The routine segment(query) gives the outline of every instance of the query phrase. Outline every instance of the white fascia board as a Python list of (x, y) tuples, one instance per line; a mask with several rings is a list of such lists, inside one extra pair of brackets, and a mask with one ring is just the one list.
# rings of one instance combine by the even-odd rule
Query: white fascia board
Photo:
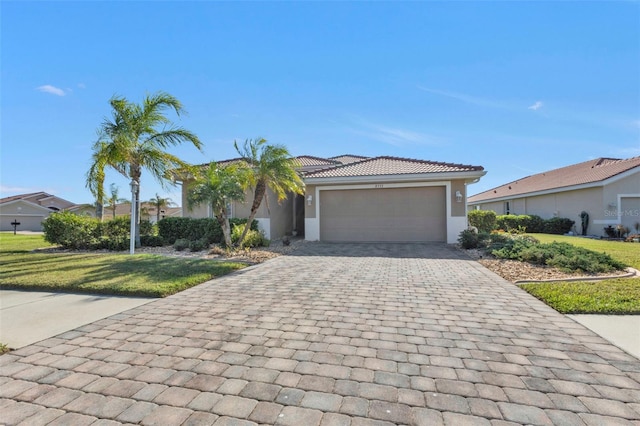
[(480, 201), (469, 201), (467, 205), (475, 205), (485, 203), (487, 203), (514, 200), (524, 198), (551, 194), (556, 193), (572, 191), (576, 190), (594, 188), (603, 187), (617, 181), (628, 177), (636, 173), (640, 173), (640, 168), (635, 168), (604, 180), (595, 182), (551, 189), (531, 192), (510, 196), (505, 196), (487, 199)]
[(463, 179), (475, 180), (485, 175), (487, 171), (479, 172), (454, 172), (410, 174), (392, 175), (359, 176), (322, 178), (306, 177), (304, 179), (305, 183), (311, 185), (346, 184), (371, 183), (403, 182), (418, 181), (424, 182)]

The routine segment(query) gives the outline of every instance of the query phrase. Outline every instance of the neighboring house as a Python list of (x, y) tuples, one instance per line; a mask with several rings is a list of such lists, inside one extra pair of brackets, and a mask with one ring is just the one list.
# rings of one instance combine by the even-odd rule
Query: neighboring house
[[(157, 211), (156, 206), (146, 202), (142, 202), (141, 205), (141, 213), (140, 218), (143, 220), (149, 220), (152, 224), (157, 222)], [(160, 210), (160, 219), (167, 217), (182, 217), (182, 207), (168, 207)], [(131, 216), (131, 203), (121, 203), (116, 205), (116, 217), (123, 216)], [(109, 220), (113, 218), (113, 210), (108, 206), (104, 208), (103, 219), (105, 220)]]
[[(305, 236), (306, 240), (358, 242), (440, 242), (455, 243), (460, 232), (466, 228), (466, 202), (467, 185), (476, 182), (486, 173), (482, 167), (393, 157), (378, 157), (372, 158), (350, 155), (343, 155), (330, 158), (307, 156), (296, 157), (300, 165), (299, 172), (307, 185), (305, 195), (291, 196), (279, 204), (273, 193), (267, 192), (267, 203), (263, 202), (255, 218), (267, 237), (273, 239), (294, 233)], [(253, 194), (249, 192), (245, 202), (231, 203), (231, 216), (236, 217), (248, 217)], [(212, 213), (207, 205), (200, 205), (191, 210), (185, 207), (184, 214), (189, 217), (212, 217)], [(183, 182), (182, 199), (185, 206), (189, 182)], [(217, 163), (223, 165), (238, 160), (234, 159)]]
[(578, 233), (580, 230), (580, 215), (583, 210), (589, 214), (588, 235), (605, 235), (604, 227), (621, 224), (633, 231), (636, 223), (640, 222), (640, 157), (626, 159), (600, 158), (526, 177), (469, 197), (468, 207), (483, 210), (492, 210), (499, 214), (526, 214), (537, 215), (546, 219), (553, 217), (564, 217), (575, 221)]
[(43, 192), (38, 192), (34, 193), (24, 194), (7, 197), (0, 199), (0, 231), (7, 231), (15, 229), (11, 223), (15, 221), (19, 222), (18, 230), (38, 231), (42, 231), (42, 221), (53, 212), (62, 211), (70, 211), (77, 214), (95, 216), (95, 208), (89, 205), (78, 205), (56, 196)]

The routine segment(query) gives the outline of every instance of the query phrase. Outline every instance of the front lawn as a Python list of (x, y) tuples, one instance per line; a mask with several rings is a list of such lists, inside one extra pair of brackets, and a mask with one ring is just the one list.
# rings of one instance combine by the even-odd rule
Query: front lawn
[[(568, 282), (525, 284), (519, 286), (563, 314), (640, 314), (640, 278), (634, 279), (614, 279), (592, 282)], [(529, 234), (537, 239), (542, 243), (563, 242), (595, 251), (606, 253), (617, 260), (636, 269), (640, 269), (640, 244), (615, 241), (599, 240), (578, 237), (544, 234)]]
[(42, 235), (14, 235), (10, 233), (0, 233), (0, 289), (15, 289), (88, 293), (152, 297), (165, 297), (206, 281), (229, 273), (247, 266), (237, 262), (222, 262), (204, 259), (182, 258), (143, 254), (138, 255), (86, 253), (32, 253), (32, 249), (50, 246), (44, 240)]

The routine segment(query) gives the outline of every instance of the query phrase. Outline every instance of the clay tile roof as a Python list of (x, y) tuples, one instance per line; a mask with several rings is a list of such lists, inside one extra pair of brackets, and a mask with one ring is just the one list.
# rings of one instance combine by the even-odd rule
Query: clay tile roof
[(370, 157), (356, 155), (346, 154), (342, 155), (336, 156), (329, 158), (332, 160), (334, 160), (339, 162), (345, 164), (361, 161), (369, 158)]
[(548, 171), (523, 178), (469, 197), (469, 202), (479, 202), (499, 198), (517, 196), (532, 193), (600, 182), (632, 169), (640, 166), (640, 156), (627, 159), (600, 158)]
[(46, 196), (50, 195), (44, 192), (36, 192), (34, 193), (23, 194), (5, 197), (0, 199), (0, 203), (5, 203), (17, 200), (29, 198), (33, 197), (37, 195), (46, 195)]
[(484, 169), (480, 166), (473, 166), (438, 162), (394, 157), (386, 156), (382, 156), (363, 160), (334, 167), (311, 172), (306, 175), (307, 178), (355, 177), (362, 176), (372, 176), (437, 173), (479, 171)]
[(339, 162), (332, 159), (329, 159), (312, 156), (306, 155), (295, 157), (302, 167), (309, 166), (324, 166), (322, 165), (330, 166), (339, 164)]

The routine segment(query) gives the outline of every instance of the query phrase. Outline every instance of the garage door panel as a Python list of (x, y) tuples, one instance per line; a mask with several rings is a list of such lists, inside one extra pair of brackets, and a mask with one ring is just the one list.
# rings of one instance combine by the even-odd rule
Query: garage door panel
[(417, 188), (368, 189), (348, 190), (324, 190), (320, 192), (320, 227), (321, 241), (446, 241), (446, 220), (445, 187), (419, 187)]

